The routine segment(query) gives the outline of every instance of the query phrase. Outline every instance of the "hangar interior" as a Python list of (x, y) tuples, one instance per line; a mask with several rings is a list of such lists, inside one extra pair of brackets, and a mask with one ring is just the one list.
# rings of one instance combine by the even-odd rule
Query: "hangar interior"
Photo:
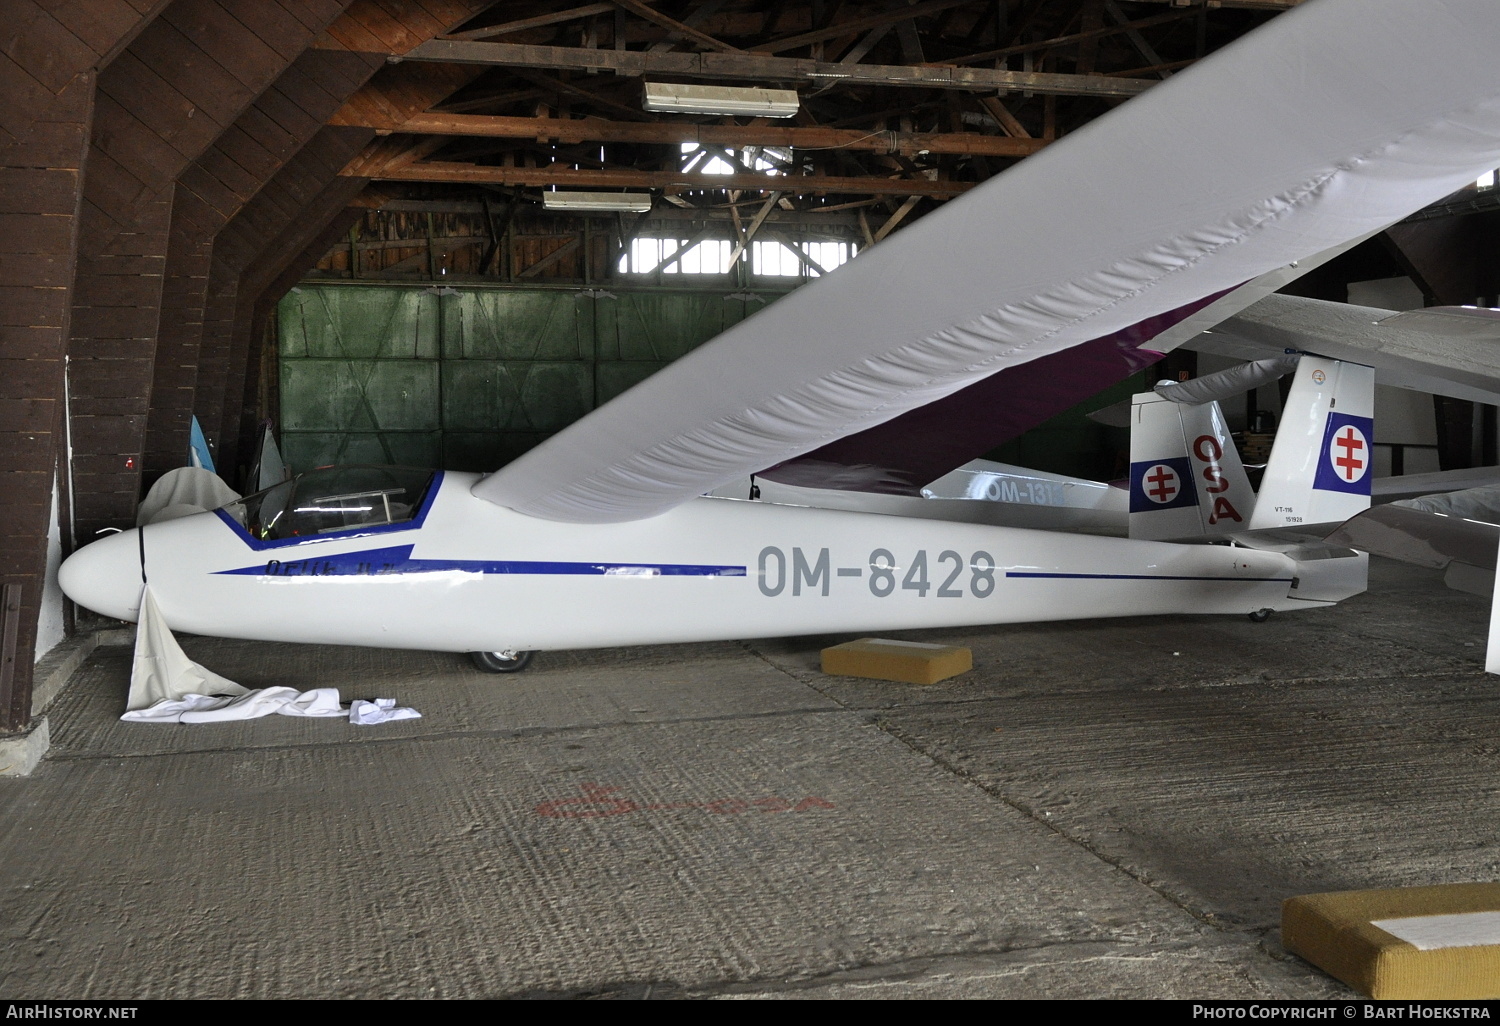
[[(901, 232), (946, 204), (1303, 2), (1299, 0), (192, 0), (12, 0), (0, 42), (0, 488), (3, 530), (0, 733), (28, 737), (81, 659), (76, 641), (112, 627), (66, 601), (55, 583), (60, 560), (103, 534), (133, 526), (145, 490), (187, 461), (195, 417), (222, 478), (246, 492), (262, 426), (271, 425), (290, 471), (354, 462), (491, 472), (723, 331)], [(1500, 303), (1500, 195), (1492, 174), (1292, 282), (1285, 293), (1394, 310)], [(1226, 369), (1234, 360), (1182, 350), (1072, 410), (974, 456), (1107, 482), (1128, 473), (1125, 433), (1086, 416), (1152, 385)], [(1377, 393), (1375, 472), (1383, 477), (1498, 464), (1496, 407), (1384, 386)], [(135, 755), (129, 735), (59, 721), (105, 708), (102, 682), (128, 672), (128, 658), (105, 645), (80, 672), (86, 686), (49, 711), (65, 764)], [(772, 713), (802, 701), (776, 689), (813, 680), (806, 645), (775, 643), (751, 653), (708, 651)], [(796, 89), (791, 117), (646, 109), (642, 86)], [(1404, 638), (1385, 604), (1369, 637), (1404, 680), (1429, 656), (1451, 672), (1440, 686), (1460, 705), (1485, 700), (1472, 666)], [(1286, 391), (1270, 383), (1226, 407), (1232, 427), (1248, 445), (1273, 433)], [(888, 733), (996, 797), (1009, 785), (905, 723)], [(1193, 928), (1156, 923), (1195, 903), (1190, 872), (1146, 917), (1180, 956), (1214, 915), (1192, 910)], [(636, 986), (540, 970), (497, 986), (505, 993)], [(1308, 996), (1336, 992), (1298, 976), (1272, 944), (1256, 983)], [(900, 718), (876, 693), (807, 692), (817, 709)], [(298, 655), (329, 681), (386, 670), (347, 649), (334, 656)], [(1035, 779), (1032, 799), (998, 798), (1041, 823), (1067, 782)], [(273, 655), (241, 645), (217, 653), (248, 677), (274, 679)], [(722, 742), (751, 777), (775, 759), (725, 726)], [(1034, 657), (1050, 662), (1084, 641), (1071, 626), (1063, 636), (1025, 635)], [(634, 209), (582, 209), (557, 200), (579, 192), (648, 198)], [(1449, 640), (1472, 649), (1483, 611), (1452, 607)], [(1244, 688), (1315, 679), (1326, 690), (1328, 670), (1284, 666)], [(1340, 648), (1356, 628), (1319, 621), (1300, 640)], [(605, 655), (558, 663), (585, 683), (608, 672)], [(412, 654), (391, 658), (395, 679), (417, 681), (432, 668)], [(631, 651), (620, 664), (643, 681), (663, 657)], [(981, 831), (955, 806), (953, 836), (982, 845)], [(667, 704), (686, 716), (718, 715), (676, 692)], [(1028, 744), (1042, 745), (1044, 708), (1029, 708)], [(581, 696), (568, 723), (609, 719)], [(1124, 899), (1095, 897), (1099, 916), (1127, 916)], [(1015, 850), (1050, 850), (1055, 834), (1040, 829)], [(994, 869), (1019, 880), (1032, 865), (1029, 853)], [(224, 980), (195, 993), (269, 993)], [(941, 977), (938, 946), (912, 977)], [(1257, 924), (1265, 908), (1242, 904), (1228, 918)], [(861, 987), (857, 974), (828, 985), (843, 995)], [(1005, 665), (1005, 636), (981, 643)], [(718, 978), (758, 979), (748, 962)], [(1146, 635), (1114, 626), (1127, 650)], [(1405, 595), (1431, 584), (1392, 578)], [(473, 994), (452, 978), (431, 989)], [(839, 954), (838, 966), (880, 959)], [(1212, 990), (1224, 979), (1186, 975)], [(1055, 695), (1077, 694), (1049, 676)]]

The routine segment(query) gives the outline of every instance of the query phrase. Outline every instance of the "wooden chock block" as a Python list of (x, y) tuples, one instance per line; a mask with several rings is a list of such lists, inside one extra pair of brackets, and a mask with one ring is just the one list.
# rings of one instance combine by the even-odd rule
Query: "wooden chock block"
[(1282, 911), (1282, 943), (1287, 949), (1375, 999), (1467, 999), (1500, 997), (1500, 883), (1478, 883), (1302, 895), (1285, 900)]
[(935, 644), (866, 638), (823, 649), (821, 655), (822, 670), (825, 674), (849, 676), (922, 685), (934, 684), (972, 669), (972, 654), (970, 648)]

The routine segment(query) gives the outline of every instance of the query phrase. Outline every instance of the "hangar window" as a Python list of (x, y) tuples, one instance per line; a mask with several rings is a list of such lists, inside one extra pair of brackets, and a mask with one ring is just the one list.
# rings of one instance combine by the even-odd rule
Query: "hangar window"
[(789, 245), (776, 241), (757, 241), (752, 244), (752, 274), (772, 276), (799, 276), (818, 277), (821, 271), (831, 271), (852, 259), (857, 251), (853, 244), (845, 242), (799, 242), (796, 247), (807, 259), (800, 259)]
[(620, 258), (619, 271), (627, 273), (652, 273), (659, 270), (664, 274), (723, 274), (728, 272), (732, 246), (728, 240), (705, 240), (687, 247), (688, 240), (653, 238), (639, 238), (632, 241), (630, 251)]
[[(637, 238), (632, 241), (629, 251), (620, 258), (619, 270), (623, 273), (701, 274), (727, 274), (731, 269), (730, 261), (734, 247), (729, 239), (703, 240), (690, 245), (691, 239)], [(849, 261), (858, 252), (854, 244), (840, 241), (814, 241), (791, 244), (774, 241), (753, 241), (749, 255), (751, 274), (778, 277), (816, 277)], [(808, 259), (800, 259), (792, 248), (793, 244)]]
[(225, 506), (223, 510), (253, 537), (262, 541), (312, 537), (344, 531), (381, 527), (411, 520), (419, 509), (435, 474), (429, 470), (394, 467), (353, 466), (325, 468), (300, 475), (293, 479)]

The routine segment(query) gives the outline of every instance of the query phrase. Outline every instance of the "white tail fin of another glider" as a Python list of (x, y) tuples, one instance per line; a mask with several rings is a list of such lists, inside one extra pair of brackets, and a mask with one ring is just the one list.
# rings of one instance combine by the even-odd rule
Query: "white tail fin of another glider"
[(1256, 500), (1217, 401), (1193, 404), (1172, 401), (1152, 392), (1135, 396), (1132, 404), (1129, 537), (1147, 540), (1185, 539), (1246, 531)]
[(1369, 508), (1373, 473), (1373, 432), (1374, 370), (1369, 367), (1305, 354), (1301, 359), (1285, 404), (1282, 419), (1249, 525), (1252, 530), (1293, 528), (1302, 529), (1313, 525), (1339, 524)]

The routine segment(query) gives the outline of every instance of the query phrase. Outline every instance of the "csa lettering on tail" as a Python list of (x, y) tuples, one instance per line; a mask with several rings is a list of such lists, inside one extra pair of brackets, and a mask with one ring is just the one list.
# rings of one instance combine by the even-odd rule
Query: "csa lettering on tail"
[(1219, 461), (1223, 458), (1223, 449), (1218, 439), (1206, 434), (1198, 437), (1193, 443), (1192, 452), (1199, 461), (1205, 464), (1201, 472), (1203, 479), (1207, 482), (1205, 492), (1214, 496), (1213, 506), (1208, 518), (1209, 525), (1217, 525), (1222, 519), (1243, 523), (1243, 518), (1230, 501), (1223, 493), (1229, 491), (1231, 484), (1225, 475)]

